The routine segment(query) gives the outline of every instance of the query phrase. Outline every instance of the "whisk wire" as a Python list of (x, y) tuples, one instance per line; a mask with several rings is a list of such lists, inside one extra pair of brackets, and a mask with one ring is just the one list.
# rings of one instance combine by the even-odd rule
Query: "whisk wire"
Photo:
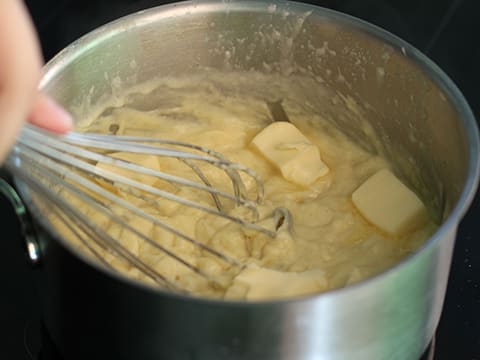
[[(212, 254), (233, 265), (239, 266), (240, 264), (235, 260), (221, 253), (192, 238), (164, 222), (160, 221), (158, 217), (153, 216), (135, 206), (131, 202), (126, 201), (85, 178), (80, 176), (75, 172), (46, 157), (42, 157), (39, 161), (43, 166), (52, 172), (47, 172), (42, 168), (38, 168), (44, 177), (51, 177), (53, 183), (58, 183), (78, 196), (85, 197), (90, 205), (98, 206), (99, 200), (94, 198), (83, 191), (73, 186), (61, 178), (73, 181), (101, 197), (106, 199), (122, 208), (126, 209), (137, 215), (146, 219), (179, 237)], [(164, 248), (159, 244), (148, 238), (143, 240), (148, 242), (153, 246), (173, 257), (177, 256)], [(28, 158), (35, 155), (31, 150), (25, 149), (21, 150)], [(108, 209), (107, 205), (103, 204), (99, 210), (108, 211), (110, 216), (114, 216), (113, 212)], [(148, 190), (149, 186), (127, 179), (125, 180), (132, 181), (132, 186), (139, 185), (145, 186)], [(60, 173), (62, 177), (54, 175)], [(123, 221), (119, 218), (113, 220)], [(121, 225), (128, 227), (126, 223)], [(184, 262), (182, 258), (177, 260)], [(189, 263), (184, 265), (191, 266)], [(35, 163), (30, 165), (36, 166)]]
[[(19, 137), (18, 142), (37, 151), (43, 151), (46, 155), (52, 156), (52, 149), (59, 150), (54, 155), (56, 159), (65, 163), (73, 165), (79, 168), (85, 169), (83, 160), (78, 160), (78, 158), (84, 158), (105, 164), (117, 166), (121, 168), (139, 173), (145, 175), (152, 176), (170, 182), (191, 187), (200, 190), (216, 194), (230, 200), (234, 201), (239, 205), (246, 206), (254, 210), (255, 208), (254, 204), (249, 200), (235, 196), (207, 185), (203, 185), (187, 179), (145, 167), (117, 158), (85, 149), (77, 145), (70, 145), (50, 134), (43, 134), (27, 128), (24, 133)], [(122, 148), (122, 143), (116, 143), (114, 147), (111, 145), (107, 146), (106, 139), (97, 142), (89, 141), (83, 144), (93, 147), (118, 151), (127, 151), (127, 148)], [(78, 139), (79, 143), (83, 143), (79, 134), (70, 134), (65, 136), (70, 138), (70, 142), (74, 139)], [(150, 154), (158, 155), (159, 148), (151, 146), (151, 150)], [(132, 153), (144, 153), (146, 148), (142, 148), (143, 151), (137, 151), (131, 150)], [(191, 160), (191, 159), (181, 156), (181, 160)], [(222, 166), (223, 162), (215, 162), (216, 165)], [(89, 167), (89, 172), (92, 172), (93, 167)], [(68, 153), (76, 154), (74, 156), (67, 155)], [(165, 192), (165, 196), (169, 196), (169, 193)], [(46, 142), (45, 136), (49, 137)], [(175, 152), (176, 156), (181, 153)], [(167, 153), (162, 152), (165, 157)], [(128, 143), (130, 148), (132, 143)], [(238, 177), (234, 178), (238, 181)]]
[[(47, 186), (32, 179), (31, 174), (27, 173), (24, 169), (17, 168), (14, 173), (30, 187), (47, 200), (54, 203), (64, 214), (63, 218), (67, 217), (93, 241), (100, 246), (108, 249), (118, 254), (125, 260), (132, 264), (146, 275), (156, 282), (168, 287), (177, 291), (181, 291), (164, 276), (156, 271), (139, 259), (132, 253), (100, 227), (79, 211), (70, 205)], [(64, 185), (68, 187), (71, 185), (57, 178)], [(10, 171), (11, 168), (7, 160), (7, 167)], [(101, 256), (98, 252), (94, 252), (95, 255)], [(85, 194), (80, 195), (85, 197)]]
[[(106, 147), (112, 147), (108, 150), (125, 151), (127, 148), (133, 152), (148, 154), (154, 154), (160, 156), (171, 156), (184, 159), (195, 160), (200, 160), (211, 164), (231, 173), (238, 172), (244, 173), (254, 179), (255, 184), (257, 191), (257, 197), (254, 202), (262, 203), (264, 196), (264, 186), (260, 177), (251, 169), (241, 164), (233, 163), (227, 159), (220, 153), (210, 149), (197, 145), (174, 140), (118, 135), (114, 137), (110, 135), (100, 134), (84, 134), (72, 133), (65, 136), (65, 142), (81, 145), (106, 149)], [(202, 155), (195, 155), (191, 153), (180, 151), (172, 153), (170, 149), (154, 147), (150, 147), (143, 143), (153, 143), (165, 145), (171, 145), (177, 147), (181, 147), (201, 152), (210, 156), (210, 158)], [(234, 176), (234, 185), (240, 185), (244, 183), (238, 180), (238, 173)], [(127, 141), (135, 144), (133, 148), (125, 146)], [(117, 145), (112, 144), (112, 139)]]
[[(178, 238), (240, 270), (245, 266), (239, 261), (186, 234), (162, 219), (145, 211), (121, 194), (131, 195), (156, 209), (160, 209), (162, 198), (225, 219), (242, 227), (275, 238), (277, 229), (271, 230), (257, 223), (258, 215), (256, 204), (263, 199), (263, 183), (254, 171), (242, 165), (230, 162), (219, 153), (199, 146), (175, 141), (140, 137), (72, 133), (65, 136), (53, 135), (28, 124), (23, 130), (6, 162), (7, 169), (52, 204), (51, 211), (86, 248), (107, 267), (114, 268), (93, 245), (91, 241), (105, 252), (113, 253), (156, 282), (174, 291), (184, 291), (171, 280), (143, 261), (112, 235), (99, 220), (94, 221), (61, 196), (64, 191), (88, 205), (99, 216), (103, 216), (108, 222), (120, 226), (125, 231), (214, 284), (223, 288), (222, 282), (130, 224), (125, 219), (132, 215), (164, 230)], [(106, 152), (116, 151), (172, 157), (186, 164), (196, 175), (201, 183), (110, 156)], [(148, 175), (178, 185), (183, 185), (206, 192), (212, 196), (214, 205), (203, 204), (137, 180), (135, 174)], [(215, 188), (196, 161), (207, 163), (223, 171), (232, 182), (232, 193)], [(254, 220), (232, 215), (226, 211), (220, 198), (229, 200), (249, 211)], [(249, 200), (240, 172), (254, 179), (257, 199)], [(286, 222), (291, 225), (289, 210), (279, 208), (271, 215), (279, 226)], [(158, 144), (175, 146), (197, 151), (201, 154), (158, 146)], [(118, 186), (114, 188), (102, 186), (98, 179)], [(131, 178), (123, 172), (112, 171), (110, 167), (126, 170), (131, 174)], [(98, 167), (99, 163), (109, 165)]]
[[(254, 223), (245, 221), (239, 218), (230, 215), (217, 209), (205, 206), (199, 203), (176, 195), (115, 173), (88, 163), (68, 154), (59, 151), (41, 142), (32, 142), (28, 143), (23, 140), (19, 141), (26, 147), (36, 149), (28, 155), (32, 157), (36, 156), (36, 152), (42, 153), (50, 157), (83, 171), (87, 174), (94, 174), (104, 179), (135, 188), (166, 199), (180, 203), (183, 205), (225, 218), (248, 228), (262, 232), (274, 237), (275, 233)], [(123, 167), (123, 165), (133, 170), (143, 170), (147, 173), (157, 173), (156, 171), (134, 164), (103, 155), (99, 157), (95, 157), (95, 159), (103, 159), (110, 158), (111, 163)], [(251, 201), (242, 200), (242, 205), (253, 211), (257, 211)], [(21, 152), (25, 150), (17, 147), (17, 152)], [(254, 218), (258, 218), (258, 214), (254, 213)], [(79, 175), (76, 173), (71, 173), (75, 177)], [(217, 191), (216, 193), (223, 195), (223, 192)], [(228, 193), (226, 197), (233, 198)], [(63, 170), (68, 170), (64, 167)]]

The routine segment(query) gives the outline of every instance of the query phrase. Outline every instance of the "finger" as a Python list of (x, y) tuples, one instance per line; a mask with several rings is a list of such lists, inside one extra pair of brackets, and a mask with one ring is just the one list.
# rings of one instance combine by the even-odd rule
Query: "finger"
[(22, 1), (16, 0), (0, 0), (0, 162), (4, 159), (23, 123), (26, 119), (37, 93), (37, 87), (42, 64), (40, 51), (33, 26)]
[(71, 115), (67, 112), (52, 99), (43, 93), (39, 93), (28, 118), (31, 123), (43, 128), (59, 133), (64, 133), (70, 131), (73, 126), (73, 121)]

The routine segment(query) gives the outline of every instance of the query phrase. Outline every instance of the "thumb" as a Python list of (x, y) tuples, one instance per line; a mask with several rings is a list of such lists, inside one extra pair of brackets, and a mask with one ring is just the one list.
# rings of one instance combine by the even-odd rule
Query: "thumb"
[(41, 67), (41, 55), (33, 26), (22, 1), (16, 0), (0, 0), (0, 162), (4, 159), (7, 153), (28, 114), (37, 92), (37, 88)]

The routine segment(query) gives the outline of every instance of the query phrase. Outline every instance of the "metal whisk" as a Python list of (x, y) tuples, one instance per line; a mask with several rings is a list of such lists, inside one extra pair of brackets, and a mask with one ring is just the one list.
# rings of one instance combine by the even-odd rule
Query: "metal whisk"
[[(123, 259), (156, 282), (172, 290), (183, 291), (177, 284), (140, 259), (104, 229), (101, 222), (81, 211), (70, 200), (72, 196), (86, 204), (97, 212), (99, 217), (104, 216), (135, 236), (186, 266), (197, 274), (213, 282), (217, 280), (174, 252), (142, 233), (115, 211), (116, 207), (142, 218), (188, 242), (229, 264), (241, 268), (243, 264), (188, 235), (183, 231), (143, 209), (138, 203), (160, 206), (159, 199), (166, 199), (231, 221), (246, 229), (263, 233), (272, 238), (276, 237), (276, 229), (269, 229), (256, 223), (259, 217), (257, 205), (262, 202), (264, 193), (262, 181), (254, 171), (242, 165), (229, 161), (219, 153), (203, 147), (181, 142), (154, 138), (82, 133), (72, 133), (62, 136), (52, 134), (28, 124), (22, 131), (6, 163), (6, 168), (52, 205), (50, 209), (75, 236), (106, 266), (112, 267), (95, 248), (93, 244)], [(116, 152), (151, 155), (177, 159), (188, 166), (196, 179), (188, 179), (110, 156)], [(146, 175), (182, 187), (188, 187), (207, 194), (211, 200), (204, 203), (185, 198), (167, 190), (139, 181), (133, 176), (125, 175), (125, 173)], [(230, 191), (214, 187), (211, 180), (202, 168), (205, 164), (220, 169), (226, 176), (231, 184)], [(291, 226), (289, 211), (278, 207), (271, 215), (279, 226)], [(228, 201), (236, 207), (244, 208), (244, 216), (231, 215), (225, 205)], [(254, 195), (246, 189), (242, 176), (254, 179)], [(118, 195), (118, 190), (137, 200), (131, 201)]]

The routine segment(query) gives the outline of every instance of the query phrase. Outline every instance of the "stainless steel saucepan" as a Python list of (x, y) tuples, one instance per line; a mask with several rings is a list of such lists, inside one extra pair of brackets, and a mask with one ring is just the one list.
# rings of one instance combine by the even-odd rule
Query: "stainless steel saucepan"
[[(30, 256), (34, 258), (46, 326), (59, 350), (66, 359), (236, 359), (287, 360), (418, 359), (433, 335), (441, 313), (457, 226), (473, 197), (479, 177), (479, 138), (474, 117), (460, 91), (438, 67), (413, 47), (381, 29), (351, 17), (311, 5), (282, 1), (193, 1), (163, 6), (131, 15), (97, 29), (69, 46), (46, 65), (41, 88), (80, 118), (86, 103), (91, 109), (116, 93), (115, 83), (132, 86), (156, 77), (192, 74), (207, 67), (224, 71), (265, 71), (287, 77), (301, 74), (319, 79), (342, 99), (351, 99), (360, 106), (380, 142), (379, 146), (394, 164), (399, 173), (408, 175), (412, 166), (420, 169), (419, 176), (409, 179), (411, 185), (432, 201), (441, 227), (415, 254), (377, 276), (342, 289), (296, 299), (253, 303), (211, 300), (170, 294), (108, 272), (80, 253), (50, 227), (42, 215), (42, 208), (26, 185), (16, 180), (16, 186), (34, 221), (23, 220), (25, 227), (30, 227), (26, 239)], [(361, 126), (353, 120), (333, 117), (332, 121), (356, 140), (375, 151), (381, 151), (369, 142)], [(290, 48), (283, 49), (285, 38)]]

